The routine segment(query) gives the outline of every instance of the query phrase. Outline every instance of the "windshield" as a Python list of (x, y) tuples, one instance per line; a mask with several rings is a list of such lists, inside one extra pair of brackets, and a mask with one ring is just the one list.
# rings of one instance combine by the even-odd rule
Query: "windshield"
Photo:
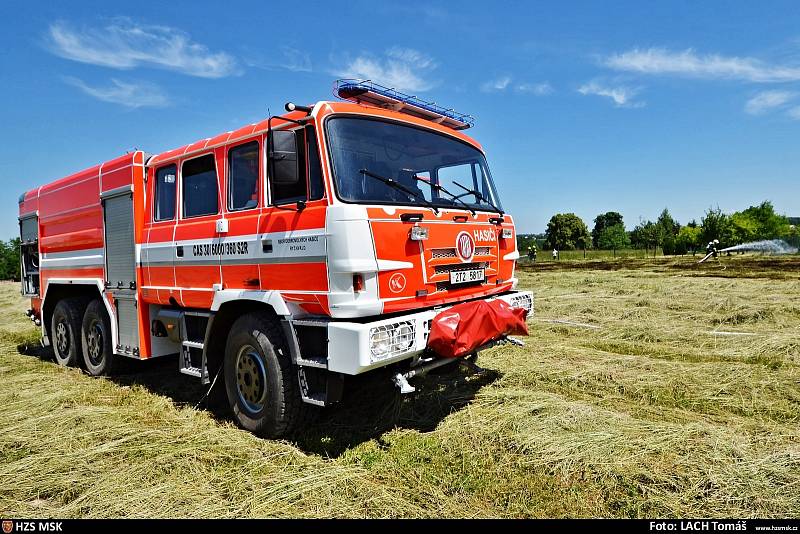
[[(493, 211), (501, 207), (483, 153), (467, 144), (442, 134), (385, 121), (345, 117), (334, 117), (327, 122), (327, 129), (337, 191), (343, 201), (382, 204), (424, 205), (431, 204), (440, 207), (470, 208)], [(479, 194), (469, 193), (463, 189), (475, 190)]]

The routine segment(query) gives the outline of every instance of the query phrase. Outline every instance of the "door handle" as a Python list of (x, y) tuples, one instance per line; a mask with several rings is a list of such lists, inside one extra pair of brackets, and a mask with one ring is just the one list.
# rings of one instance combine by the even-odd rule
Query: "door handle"
[(176, 248), (176, 253), (177, 257), (183, 257), (184, 253), (183, 246), (179, 245)]

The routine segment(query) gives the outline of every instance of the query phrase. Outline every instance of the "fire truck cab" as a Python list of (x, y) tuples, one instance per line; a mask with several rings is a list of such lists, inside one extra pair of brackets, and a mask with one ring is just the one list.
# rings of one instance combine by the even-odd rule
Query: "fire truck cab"
[(287, 104), (287, 113), (156, 155), (135, 151), (24, 193), (19, 202), (23, 295), (31, 298), (30, 318), (41, 326), (43, 343), (52, 346), (58, 364), (80, 366), (92, 375), (111, 375), (123, 358), (145, 359), (178, 354), (179, 371), (208, 383), (222, 381), (238, 424), (264, 436), (282, 436), (300, 424), (309, 405), (324, 406), (340, 400), (345, 377), (393, 365), (396, 383), (408, 391), (411, 372), (442, 363), (426, 346), (431, 323), (440, 312), (465, 301), (501, 299), (511, 306), (532, 311), (533, 294), (516, 290), (515, 265), (518, 256), (513, 219), (503, 211), (481, 145), (462, 132), (472, 124), (472, 118), (364, 80), (341, 80), (334, 90), (343, 101), (322, 101), (310, 106)]

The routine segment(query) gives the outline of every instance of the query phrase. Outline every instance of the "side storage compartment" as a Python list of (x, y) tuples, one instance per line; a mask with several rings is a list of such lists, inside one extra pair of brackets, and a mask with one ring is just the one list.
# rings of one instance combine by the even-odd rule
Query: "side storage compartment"
[(38, 215), (32, 214), (20, 218), (20, 236), (21, 286), (22, 295), (28, 297), (38, 297), (40, 293), (39, 258), (38, 229)]
[(138, 358), (140, 355), (139, 320), (137, 297), (133, 205), (132, 188), (128, 186), (113, 190), (102, 194), (105, 245), (106, 271), (105, 287), (112, 295), (114, 301), (116, 314), (117, 342), (113, 349), (115, 353)]
[(134, 293), (127, 293), (117, 292), (115, 295), (115, 304), (117, 319), (117, 327), (118, 333), (117, 344), (114, 348), (115, 353), (131, 356), (138, 358), (140, 356), (139, 347), (139, 335), (137, 301)]

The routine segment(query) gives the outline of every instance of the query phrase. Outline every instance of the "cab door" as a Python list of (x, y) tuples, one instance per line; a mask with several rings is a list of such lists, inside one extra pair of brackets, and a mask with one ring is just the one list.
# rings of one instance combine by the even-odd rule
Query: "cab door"
[(265, 194), (264, 190), (263, 135), (237, 141), (226, 148), (224, 191), (225, 204), (224, 209), (228, 230), (221, 238), (222, 252), (221, 256), (222, 280), (225, 289), (243, 289), (258, 290), (261, 285), (259, 270), (259, 263), (262, 253), (258, 232), (258, 224), (263, 210)]
[(141, 252), (141, 261), (144, 268), (144, 284), (142, 288), (143, 299), (147, 302), (161, 304), (170, 304), (170, 298), (177, 300), (180, 294), (175, 290), (174, 256), (174, 236), (177, 214), (177, 164), (169, 163), (148, 169), (148, 181), (151, 185), (149, 189), (144, 242)]
[(272, 130), (273, 139), (268, 142), (268, 178), (269, 204), (259, 222), (259, 233), (262, 256), (260, 261), (259, 276), (262, 289), (280, 289), (285, 299), (298, 305), (309, 313), (326, 313), (327, 301), (322, 294), (329, 289), (326, 258), (327, 248), (325, 221), (327, 203), (321, 171), (319, 150), (315, 129), (309, 125), (289, 130)]
[(186, 158), (180, 162), (179, 207), (179, 216), (176, 224), (174, 238), (174, 254), (175, 284), (179, 291), (181, 305), (192, 308), (210, 308), (215, 289), (221, 288), (220, 257), (220, 236), (217, 232), (217, 221), (222, 218), (217, 156), (225, 153), (220, 149), (215, 152), (211, 152)]

